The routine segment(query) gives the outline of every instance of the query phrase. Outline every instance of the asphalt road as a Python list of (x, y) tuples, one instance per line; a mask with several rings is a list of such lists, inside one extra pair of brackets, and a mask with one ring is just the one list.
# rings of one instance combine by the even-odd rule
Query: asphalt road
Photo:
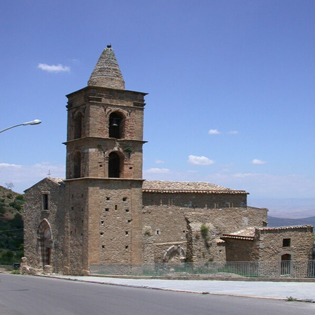
[(199, 294), (176, 292), (139, 288), (133, 288), (118, 286), (97, 284), (40, 277), (0, 274), (0, 315), (92, 315), (96, 314), (121, 315), (196, 315), (228, 314), (239, 315), (268, 314), (287, 315), (310, 314), (315, 313), (315, 303), (293, 302), (275, 300)]

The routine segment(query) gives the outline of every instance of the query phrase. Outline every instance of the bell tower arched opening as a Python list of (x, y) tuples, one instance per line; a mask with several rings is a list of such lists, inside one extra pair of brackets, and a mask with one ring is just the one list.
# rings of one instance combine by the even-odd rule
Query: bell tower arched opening
[(109, 137), (113, 138), (120, 139), (124, 137), (124, 127), (125, 119), (123, 115), (118, 112), (114, 112), (110, 114), (109, 119)]
[(81, 171), (81, 154), (80, 152), (76, 152), (74, 156), (73, 165), (73, 178), (80, 178), (82, 176)]
[(83, 117), (81, 112), (80, 112), (76, 114), (74, 120), (74, 139), (77, 139), (82, 137), (82, 127)]
[(111, 152), (109, 155), (108, 166), (108, 176), (111, 178), (120, 178), (121, 172), (121, 159), (119, 155), (115, 152)]

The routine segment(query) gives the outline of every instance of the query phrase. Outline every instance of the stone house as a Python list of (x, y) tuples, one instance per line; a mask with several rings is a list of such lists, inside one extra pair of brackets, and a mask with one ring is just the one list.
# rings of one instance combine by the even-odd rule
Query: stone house
[[(68, 101), (67, 107), (68, 119), (66, 149), (66, 179), (46, 178), (25, 191), (25, 217), (24, 221), (25, 251), (28, 266), (35, 268), (43, 268), (48, 265), (56, 272), (67, 274), (89, 274), (92, 265), (110, 265), (141, 266), (145, 264), (172, 263), (186, 261), (194, 263), (206, 263), (211, 261), (277, 259), (281, 259), (281, 242), (273, 245), (277, 251), (268, 251), (270, 230), (266, 229), (267, 209), (254, 208), (247, 205), (247, 191), (235, 190), (208, 183), (153, 181), (147, 181), (142, 178), (143, 144), (143, 127), (145, 100), (146, 93), (126, 90), (124, 81), (113, 50), (109, 45), (101, 55), (93, 71), (86, 87), (67, 95)], [(276, 233), (279, 240), (290, 238), (294, 244), (296, 236), (301, 243), (304, 236), (303, 257), (310, 257), (310, 227), (288, 228), (293, 234), (289, 237), (286, 230), (278, 229)], [(248, 239), (238, 239), (233, 237), (237, 231), (248, 229), (252, 231)], [(293, 252), (292, 257), (302, 254)]]

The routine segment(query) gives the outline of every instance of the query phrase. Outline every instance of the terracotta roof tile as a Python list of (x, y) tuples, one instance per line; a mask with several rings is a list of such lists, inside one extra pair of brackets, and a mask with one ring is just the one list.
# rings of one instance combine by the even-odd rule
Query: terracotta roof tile
[(222, 239), (231, 239), (248, 240), (253, 240), (255, 235), (255, 232), (256, 228), (254, 227), (251, 227), (244, 229), (233, 233), (223, 234)]
[(143, 183), (143, 192), (171, 193), (203, 193), (207, 194), (212, 193), (237, 194), (247, 194), (247, 192), (243, 190), (235, 190), (231, 189), (221, 186), (210, 183), (204, 182), (182, 182), (160, 181), (149, 181), (145, 180)]

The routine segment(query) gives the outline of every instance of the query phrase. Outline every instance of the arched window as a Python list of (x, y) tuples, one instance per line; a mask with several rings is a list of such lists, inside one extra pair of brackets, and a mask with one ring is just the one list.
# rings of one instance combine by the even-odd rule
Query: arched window
[(124, 116), (118, 112), (114, 112), (110, 114), (109, 119), (109, 137), (120, 139), (124, 137)]
[(121, 169), (121, 163), (119, 155), (115, 152), (113, 152), (109, 154), (108, 171), (108, 176), (114, 178), (118, 178), (120, 177)]
[(77, 139), (82, 137), (82, 121), (83, 121), (82, 117), (82, 113), (80, 112), (76, 114), (74, 120), (74, 139)]
[(81, 176), (81, 154), (80, 152), (76, 152), (74, 156), (73, 167), (73, 178), (80, 178)]

